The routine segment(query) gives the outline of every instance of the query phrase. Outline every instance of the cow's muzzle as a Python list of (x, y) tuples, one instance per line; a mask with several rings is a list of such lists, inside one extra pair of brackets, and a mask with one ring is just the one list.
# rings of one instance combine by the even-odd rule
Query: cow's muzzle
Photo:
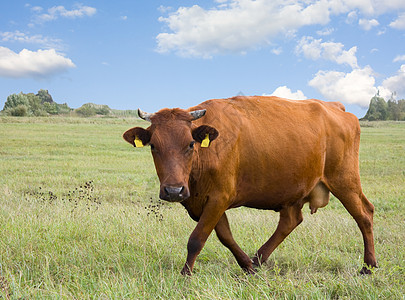
[(183, 186), (179, 187), (171, 186), (163, 186), (165, 187), (161, 187), (160, 194), (160, 199), (172, 202), (180, 202), (188, 198), (189, 198), (190, 194), (188, 188)]

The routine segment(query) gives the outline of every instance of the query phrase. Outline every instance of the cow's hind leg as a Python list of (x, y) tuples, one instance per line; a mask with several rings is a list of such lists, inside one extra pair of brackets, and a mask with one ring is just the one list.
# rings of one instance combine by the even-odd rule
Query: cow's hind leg
[(219, 221), (216, 226), (215, 229), (217, 235), (222, 244), (228, 248), (232, 252), (241, 268), (249, 273), (254, 273), (252, 265), (252, 261), (242, 249), (238, 246), (233, 237), (230, 229), (226, 214), (224, 213)]
[(303, 205), (299, 204), (300, 205), (296, 205), (283, 208), (280, 212), (280, 219), (276, 230), (267, 242), (258, 250), (253, 259), (253, 263), (255, 266), (259, 266), (267, 260), (270, 255), (283, 240), (302, 222), (303, 218), (301, 210)]
[(372, 203), (367, 199), (360, 189), (359, 193), (354, 192), (342, 193), (334, 193), (335, 195), (342, 203), (347, 210), (355, 220), (359, 227), (363, 236), (364, 246), (364, 260), (365, 266), (361, 269), (361, 274), (371, 274), (371, 268), (377, 267), (374, 247), (373, 226), (373, 221), (374, 207)]

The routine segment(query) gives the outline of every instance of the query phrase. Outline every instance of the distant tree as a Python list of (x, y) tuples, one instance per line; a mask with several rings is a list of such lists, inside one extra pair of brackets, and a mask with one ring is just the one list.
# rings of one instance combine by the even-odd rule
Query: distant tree
[(403, 99), (396, 101), (394, 97), (396, 93), (393, 93), (391, 97), (387, 102), (388, 106), (388, 119), (391, 120), (397, 120), (395, 121), (405, 120), (405, 100)]
[(75, 112), (80, 115), (85, 117), (89, 117), (94, 116), (98, 113), (96, 113), (96, 109), (91, 103), (87, 103), (85, 104), (84, 104), (79, 108), (76, 109)]
[(405, 99), (400, 99), (402, 100), (398, 100), (397, 103), (399, 113), (398, 118), (399, 121), (405, 121)]
[(388, 107), (387, 103), (383, 98), (379, 96), (379, 92), (371, 99), (370, 103), (369, 108), (364, 118), (362, 118), (370, 121), (381, 120), (387, 120), (388, 118)]
[(61, 104), (57, 104), (58, 106), (59, 114), (68, 114), (73, 110), (66, 104), (68, 103), (65, 103)]
[(96, 108), (96, 113), (100, 115), (105, 115), (105, 116), (110, 114), (111, 113), (111, 109), (106, 105), (102, 105), (98, 108)]
[(112, 111), (107, 105), (100, 105), (92, 103), (88, 103), (84, 104), (79, 108), (75, 110), (76, 113), (82, 116), (88, 117), (98, 115), (105, 115), (103, 116), (109, 115), (113, 112)]
[[(31, 93), (25, 94), (21, 92), (18, 94), (12, 94), (8, 96), (3, 109), (0, 113), (7, 115), (18, 116), (41, 116), (65, 114), (70, 114), (73, 110), (66, 104), (68, 103), (59, 104), (54, 101), (48, 91), (49, 90), (40, 89), (37, 94)], [(88, 117), (99, 115), (103, 116), (112, 115), (123, 115), (136, 116), (138, 111), (127, 111), (125, 112), (117, 110), (113, 110), (107, 105), (102, 105), (91, 103), (86, 103), (79, 108), (73, 111), (78, 115)]]
[(41, 89), (37, 92), (39, 93), (35, 96), (38, 96), (40, 98), (42, 103), (54, 103), (54, 102), (51, 95), (49, 94), (48, 90), (45, 90)]
[(55, 115), (59, 114), (59, 110), (60, 111), (57, 103), (53, 102), (51, 103), (49, 102), (45, 102), (42, 104), (44, 109), (48, 114)]
[(25, 95), (27, 97), (29, 104), (29, 114), (31, 114), (35, 116), (43, 116), (47, 115), (47, 113), (43, 106), (41, 102), (41, 99), (36, 95), (32, 93), (29, 93)]
[(390, 98), (387, 102), (377, 93), (370, 101), (369, 109), (366, 114), (362, 119), (371, 121), (380, 120), (386, 120), (405, 121), (405, 99), (395, 100), (395, 93), (392, 94)]
[(25, 94), (24, 95), (21, 91), (19, 94), (13, 94), (8, 96), (3, 109), (5, 111), (9, 109), (15, 108), (20, 105), (23, 105), (27, 107), (29, 106), (29, 101)]
[(17, 116), (21, 117), (23, 116), (27, 116), (28, 114), (28, 107), (25, 105), (17, 105), (17, 106), (12, 108), (8, 108), (5, 112), (6, 115)]
[(52, 97), (47, 90), (40, 89), (37, 94), (31, 93), (25, 94), (21, 92), (18, 94), (12, 94), (8, 96), (3, 109), (2, 113), (6, 115), (19, 116), (32, 116), (41, 116), (63, 114), (69, 114), (72, 110), (66, 103), (62, 104), (59, 104), (53, 101)]
[(388, 118), (388, 106), (386, 101), (381, 97), (379, 97), (377, 103), (377, 110), (380, 114), (380, 120), (387, 120)]

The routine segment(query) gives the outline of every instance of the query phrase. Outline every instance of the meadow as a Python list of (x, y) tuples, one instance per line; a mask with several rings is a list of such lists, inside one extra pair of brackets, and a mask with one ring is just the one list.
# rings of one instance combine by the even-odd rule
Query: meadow
[[(355, 222), (337, 199), (333, 198), (328, 206), (310, 216), (308, 205), (304, 207), (304, 221), (276, 250), (254, 277), (243, 273), (230, 252), (220, 244), (215, 234), (211, 235), (197, 260), (193, 277), (184, 277), (179, 274), (185, 260), (187, 240), (195, 225), (182, 206), (158, 201), (158, 182), (149, 148), (135, 149), (122, 139), (122, 132), (133, 126), (147, 126), (146, 122), (137, 119), (89, 118), (24, 118), (0, 117), (0, 295), (6, 299), (405, 299), (405, 122), (363, 122), (360, 155), (361, 178), (364, 192), (376, 208), (374, 223), (376, 250), (379, 267), (371, 276), (360, 276), (363, 254), (363, 244), (361, 234)], [(252, 256), (274, 231), (278, 221), (278, 213), (244, 208), (228, 210), (228, 216), (235, 239), (246, 253)]]

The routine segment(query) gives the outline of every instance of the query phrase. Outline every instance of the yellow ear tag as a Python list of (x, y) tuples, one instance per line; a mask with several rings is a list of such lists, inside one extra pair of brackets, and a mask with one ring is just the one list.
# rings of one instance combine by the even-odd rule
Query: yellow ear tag
[(139, 136), (136, 136), (134, 142), (135, 142), (135, 146), (138, 147), (144, 147), (143, 143), (142, 142), (138, 137)]
[(210, 142), (209, 135), (210, 134), (206, 134), (206, 136), (202, 142), (201, 143), (201, 147), (209, 147)]

